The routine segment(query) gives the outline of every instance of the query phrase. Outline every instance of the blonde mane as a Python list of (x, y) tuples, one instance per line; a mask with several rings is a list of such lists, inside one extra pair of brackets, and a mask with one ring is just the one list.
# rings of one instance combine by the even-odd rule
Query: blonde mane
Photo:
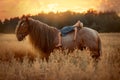
[(39, 50), (40, 49), (45, 52), (51, 52), (51, 51), (54, 47), (53, 43), (54, 45), (54, 40), (56, 36), (56, 34), (58, 31), (56, 28), (49, 26), (46, 24), (37, 20), (36, 20), (29, 18), (29, 26), (30, 24), (29, 32), (30, 30), (29, 37), (30, 41), (34, 46), (36, 48)]

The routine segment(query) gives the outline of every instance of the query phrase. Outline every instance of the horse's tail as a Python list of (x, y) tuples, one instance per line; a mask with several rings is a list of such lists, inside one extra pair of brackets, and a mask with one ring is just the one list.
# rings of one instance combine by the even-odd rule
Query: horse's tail
[(102, 54), (102, 49), (101, 40), (99, 36), (98, 37), (98, 52), (99, 58)]

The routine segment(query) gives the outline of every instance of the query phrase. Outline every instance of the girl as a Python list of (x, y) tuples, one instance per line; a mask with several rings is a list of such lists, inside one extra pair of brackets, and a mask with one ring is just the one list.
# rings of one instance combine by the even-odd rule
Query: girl
[(61, 29), (58, 34), (58, 39), (59, 41), (57, 45), (55, 46), (58, 47), (62, 46), (62, 36), (64, 36), (68, 33), (74, 30), (75, 31), (74, 38), (74, 42), (76, 40), (77, 32), (78, 28), (82, 28), (83, 27), (83, 23), (79, 21), (78, 21), (72, 26), (66, 26)]

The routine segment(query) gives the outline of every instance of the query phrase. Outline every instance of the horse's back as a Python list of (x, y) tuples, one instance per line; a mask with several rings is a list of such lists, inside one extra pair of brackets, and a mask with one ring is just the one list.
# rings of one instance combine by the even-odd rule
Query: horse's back
[(86, 27), (82, 27), (84, 28), (78, 30), (76, 41), (74, 41), (74, 31), (63, 37), (62, 36), (62, 40), (63, 48), (73, 49), (86, 46), (87, 48), (88, 46), (91, 50), (92, 48), (95, 49), (96, 48), (97, 50), (98, 46), (98, 42), (97, 44), (98, 40), (98, 36), (99, 38), (97, 31), (94, 30)]
[(78, 32), (79, 35), (89, 38), (87, 37), (93, 38), (97, 38), (98, 36), (98, 32), (90, 28), (84, 27), (78, 31), (79, 33)]
[(98, 32), (92, 29), (85, 27), (84, 28), (80, 30), (78, 34), (81, 35), (77, 37), (80, 38), (84, 41), (86, 47), (87, 46), (90, 48), (98, 48), (98, 39), (99, 37)]

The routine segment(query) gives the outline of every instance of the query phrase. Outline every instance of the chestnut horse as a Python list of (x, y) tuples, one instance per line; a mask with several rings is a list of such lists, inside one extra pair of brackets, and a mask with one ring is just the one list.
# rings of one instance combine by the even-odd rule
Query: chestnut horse
[[(30, 18), (26, 17), (22, 17), (18, 23), (17, 27), (16, 28), (16, 36), (19, 41), (22, 41), (28, 34), (29, 36), (29, 37), (31, 44), (33, 44), (34, 47), (39, 50), (43, 52), (43, 55), (47, 58), (50, 54), (56, 47), (55, 47), (58, 43), (58, 38), (57, 33), (58, 35), (59, 30), (40, 21)], [(99, 58), (101, 54), (101, 41), (97, 31), (94, 30), (86, 27), (84, 27), (80, 29), (79, 28), (75, 42), (73, 39), (74, 33), (75, 32), (70, 32), (70, 33), (63, 37), (62, 38), (62, 45), (61, 49), (67, 49), (71, 51), (72, 51), (76, 48), (82, 50), (85, 48), (87, 48), (91, 51), (91, 55), (95, 60)]]

